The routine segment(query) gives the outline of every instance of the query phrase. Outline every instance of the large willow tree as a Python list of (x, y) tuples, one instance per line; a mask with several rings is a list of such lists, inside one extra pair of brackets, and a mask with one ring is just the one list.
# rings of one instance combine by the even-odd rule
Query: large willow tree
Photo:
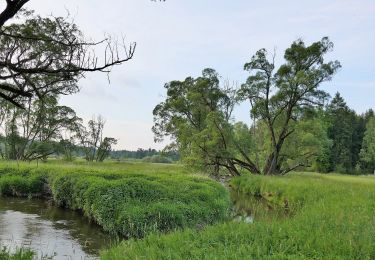
[[(250, 75), (244, 85), (233, 95), (233, 90), (220, 86), (218, 75), (212, 70), (204, 70), (203, 77), (193, 78), (188, 78), (184, 81), (176, 81), (166, 84), (167, 92), (167, 99), (156, 107), (154, 111), (155, 125), (153, 129), (158, 138), (168, 135), (174, 138), (185, 158), (191, 158), (206, 166), (214, 165), (217, 173), (219, 167), (226, 168), (233, 175), (239, 175), (241, 168), (257, 174), (284, 174), (305, 164), (299, 157), (308, 157), (316, 154), (317, 148), (309, 148), (320, 144), (317, 140), (312, 137), (325, 134), (324, 126), (312, 127), (317, 121), (308, 120), (309, 110), (322, 105), (328, 96), (325, 92), (319, 89), (320, 84), (331, 79), (340, 66), (338, 61), (325, 62), (324, 57), (333, 48), (333, 44), (327, 37), (323, 39), (308, 46), (301, 40), (295, 41), (285, 52), (284, 56), (285, 62), (276, 70), (273, 56), (270, 60), (265, 49), (259, 50), (245, 66), (245, 70), (249, 71)], [(253, 126), (249, 128), (243, 124), (233, 122), (231, 116), (235, 103), (246, 100), (250, 101)], [(308, 140), (301, 132), (311, 131)], [(291, 148), (297, 143), (302, 146), (295, 149)]]
[(245, 84), (242, 85), (240, 93), (241, 99), (250, 101), (251, 107), (251, 113), (256, 120), (263, 122), (266, 126), (270, 136), (270, 144), (269, 153), (265, 162), (263, 169), (257, 169), (259, 173), (268, 174), (283, 174), (301, 165), (298, 164), (291, 167), (283, 168), (283, 157), (281, 153), (284, 144), (288, 138), (295, 132), (294, 123), (299, 121), (300, 117), (300, 113), (304, 108), (322, 105), (328, 94), (319, 88), (320, 84), (331, 79), (334, 74), (340, 67), (340, 63), (336, 61), (325, 62), (324, 57), (333, 47), (333, 43), (326, 37), (319, 41), (308, 46), (301, 40), (295, 41), (285, 52), (284, 56), (285, 62), (276, 71), (274, 60), (274, 56), (268, 59), (266, 49), (260, 49), (244, 67), (250, 74)]

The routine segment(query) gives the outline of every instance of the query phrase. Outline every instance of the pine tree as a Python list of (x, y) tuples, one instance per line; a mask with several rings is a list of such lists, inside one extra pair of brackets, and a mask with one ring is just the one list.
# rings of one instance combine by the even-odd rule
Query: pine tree
[(337, 93), (329, 105), (327, 110), (330, 123), (330, 127), (328, 129), (328, 137), (333, 141), (330, 158), (331, 171), (341, 172), (345, 172), (347, 173), (352, 171), (354, 167), (355, 163), (355, 159), (353, 157), (353, 135), (356, 124), (356, 116), (354, 111), (350, 110), (346, 103), (339, 93)]
[(363, 140), (362, 148), (360, 153), (360, 157), (362, 165), (362, 169), (368, 172), (373, 172), (375, 169), (375, 117), (373, 116), (368, 118), (370, 119), (369, 120), (366, 126), (366, 131)]

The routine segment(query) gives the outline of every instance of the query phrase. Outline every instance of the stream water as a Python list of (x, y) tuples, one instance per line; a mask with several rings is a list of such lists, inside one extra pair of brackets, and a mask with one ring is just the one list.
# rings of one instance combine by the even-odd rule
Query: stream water
[(260, 219), (268, 220), (284, 218), (290, 216), (289, 210), (284, 206), (273, 204), (269, 201), (261, 197), (258, 198), (247, 194), (244, 194), (233, 191), (231, 191), (231, 199), (233, 207), (232, 211), (233, 213), (233, 220), (239, 222), (252, 223)]
[(102, 231), (100, 227), (90, 222), (80, 214), (74, 211), (59, 208), (53, 205), (49, 201), (11, 198), (0, 198), (0, 247), (6, 246), (11, 252), (18, 248), (25, 247), (30, 248), (37, 253), (37, 259), (52, 257), (55, 259), (93, 259), (98, 258), (100, 250), (108, 247), (116, 241), (108, 234)]
[[(101, 227), (90, 222), (78, 212), (57, 207), (45, 200), (10, 198), (0, 198), (0, 247), (6, 246), (11, 252), (18, 248), (31, 248), (37, 255), (38, 259), (46, 258), (61, 259), (94, 259), (99, 257), (99, 251), (106, 248), (117, 242), (112, 236), (102, 231)], [(269, 207), (265, 202), (246, 195), (231, 192), (231, 197), (233, 205), (233, 220), (241, 222), (252, 223), (255, 217), (265, 214), (269, 214)]]

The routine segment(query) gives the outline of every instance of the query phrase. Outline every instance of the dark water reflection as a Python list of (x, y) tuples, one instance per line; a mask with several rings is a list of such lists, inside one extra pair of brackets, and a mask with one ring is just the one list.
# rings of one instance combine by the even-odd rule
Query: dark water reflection
[(233, 207), (233, 219), (240, 222), (253, 223), (254, 220), (270, 220), (283, 218), (291, 216), (289, 210), (285, 207), (280, 205), (274, 204), (267, 200), (261, 197), (255, 197), (251, 195), (234, 191), (231, 191), (230, 194)]
[(97, 258), (100, 250), (106, 248), (117, 241), (108, 234), (102, 231), (100, 227), (90, 222), (79, 213), (74, 211), (62, 209), (52, 205), (48, 201), (10, 198), (0, 198), (0, 246), (5, 246), (11, 250), (21, 247), (27, 247), (33, 249), (37, 254), (38, 259), (53, 256), (53, 259), (90, 259)]

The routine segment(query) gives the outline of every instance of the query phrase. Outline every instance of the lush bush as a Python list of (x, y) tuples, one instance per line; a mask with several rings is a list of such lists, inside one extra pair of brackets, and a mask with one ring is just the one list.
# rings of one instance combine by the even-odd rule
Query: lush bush
[(47, 191), (45, 191), (45, 186), (47, 182), (47, 175), (41, 172), (29, 169), (19, 170), (15, 168), (5, 167), (0, 169), (0, 195), (5, 196), (16, 196), (21, 197), (34, 196), (40, 196)]
[(169, 231), (187, 227), (197, 228), (220, 221), (225, 219), (228, 213), (229, 203), (229, 196), (224, 187), (208, 178), (196, 175), (190, 175), (176, 167), (151, 167), (147, 164), (122, 164), (123, 171), (117, 166), (109, 165), (108, 169), (93, 166), (81, 167), (57, 165), (43, 166), (36, 168), (32, 166), (22, 165), (18, 169), (16, 166), (0, 167), (0, 195), (9, 196), (33, 196), (42, 194), (47, 184), (52, 194), (53, 199), (58, 206), (81, 211), (89, 218), (103, 227), (103, 229), (114, 234), (120, 234), (127, 237), (142, 237), (148, 233)]
[(118, 246), (103, 253), (102, 259), (253, 259), (375, 259), (375, 223), (374, 219), (375, 201), (375, 178), (312, 174), (306, 175), (294, 174), (289, 176), (279, 177), (268, 177), (246, 176), (235, 179), (231, 182), (232, 189), (236, 192), (246, 193), (250, 198), (255, 195), (258, 199), (267, 200), (274, 206), (285, 207), (285, 200), (294, 213), (288, 218), (272, 218), (260, 217), (252, 224), (229, 222), (208, 227), (201, 232), (190, 229), (162, 236), (158, 235), (151, 235), (142, 240), (128, 240)]

